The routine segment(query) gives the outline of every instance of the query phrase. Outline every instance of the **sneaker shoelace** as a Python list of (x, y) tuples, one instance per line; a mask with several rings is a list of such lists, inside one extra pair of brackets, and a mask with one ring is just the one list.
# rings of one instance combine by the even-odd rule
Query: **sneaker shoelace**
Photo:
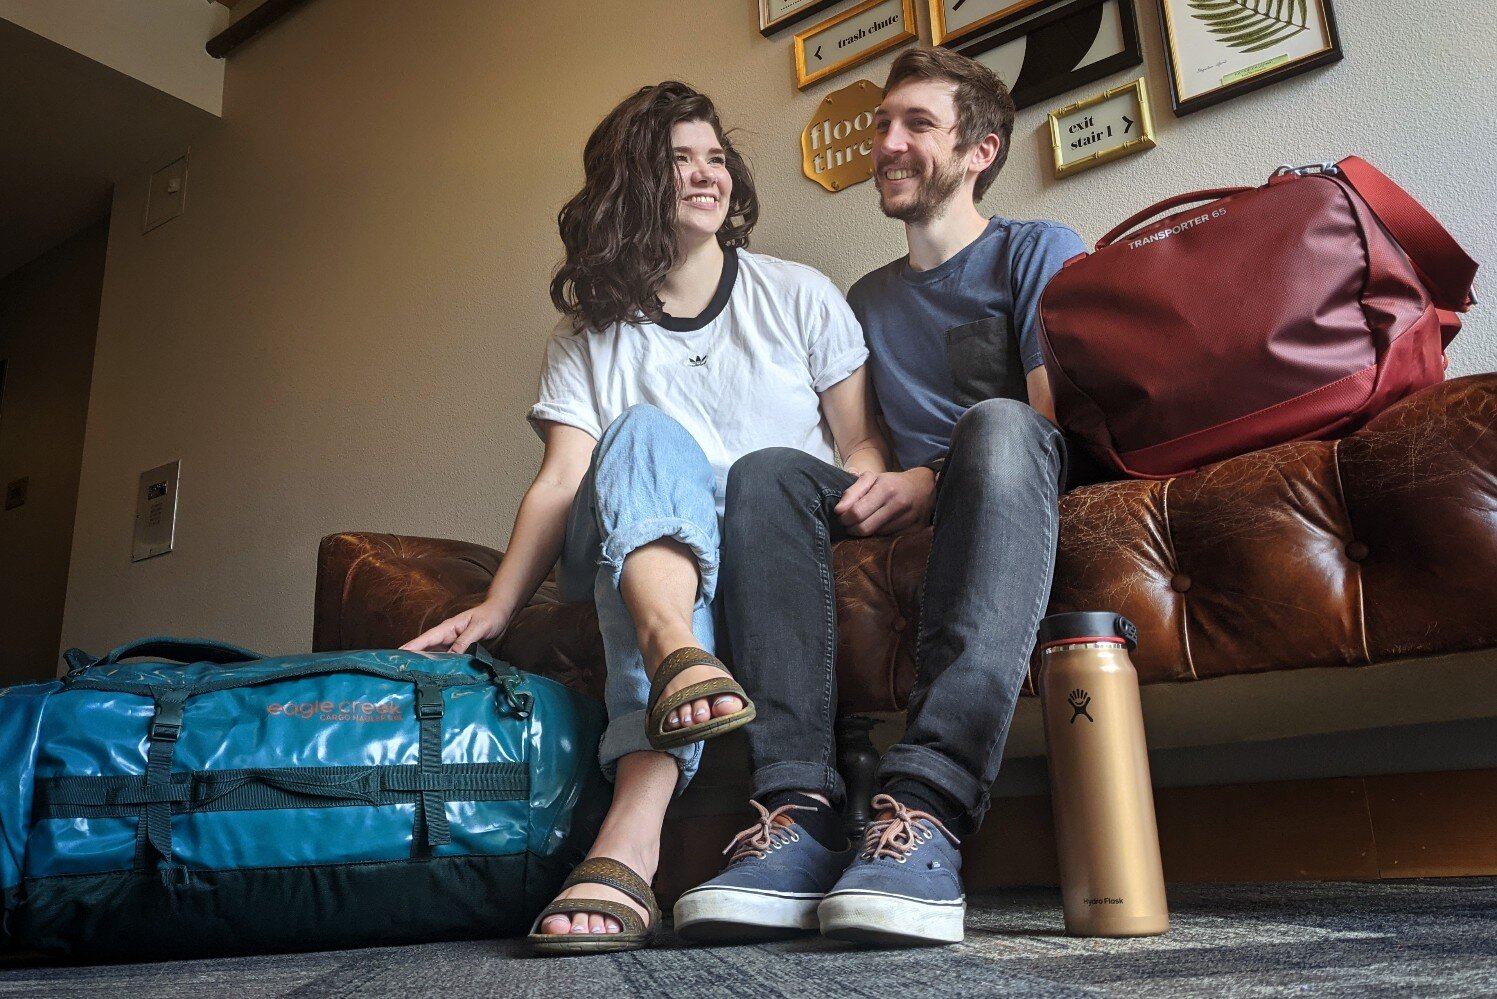
[(889, 795), (880, 793), (871, 801), (874, 812), (893, 811), (892, 817), (873, 821), (865, 829), (861, 855), (865, 860), (891, 859), (903, 864), (922, 842), (935, 838), (929, 829), (922, 830), (918, 824), (925, 823), (936, 828), (956, 846), (961, 842), (934, 816), (922, 811), (911, 810)]
[(789, 804), (780, 807), (771, 812), (756, 801), (750, 799), (750, 803), (761, 815), (756, 823), (738, 833), (723, 852), (730, 855), (730, 864), (748, 858), (763, 859), (769, 851), (789, 842), (798, 841), (800, 835), (792, 828), (793, 822), (788, 813), (794, 810), (813, 810), (809, 806)]

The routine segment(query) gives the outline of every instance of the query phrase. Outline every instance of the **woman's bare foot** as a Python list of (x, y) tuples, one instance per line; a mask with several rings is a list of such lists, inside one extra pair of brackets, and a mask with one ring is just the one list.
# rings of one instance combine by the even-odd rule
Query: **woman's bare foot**
[[(671, 538), (662, 538), (636, 549), (626, 557), (620, 579), (620, 592), (635, 622), (637, 643), (646, 663), (652, 664), (651, 674), (673, 651), (700, 646), (693, 629), (693, 615), (699, 580), (696, 556), (689, 547)], [(663, 724), (666, 730), (677, 729), (743, 710), (743, 699), (728, 694), (691, 701), (668, 714)], [(666, 696), (697, 682), (729, 675), (722, 669), (706, 665), (689, 667), (671, 681), (662, 696)]]
[[(622, 925), (613, 915), (597, 912), (576, 912), (569, 917), (561, 914), (549, 917), (541, 924), (540, 932), (550, 934), (585, 933), (598, 934), (622, 932)], [(562, 891), (557, 897), (557, 901), (580, 898), (614, 902), (627, 906), (636, 912), (648, 928), (651, 916), (636, 900), (609, 886), (587, 882), (582, 882)], [(607, 857), (619, 861), (634, 870), (647, 883), (652, 880), (658, 861), (658, 847), (655, 857), (627, 856), (628, 851), (617, 846), (603, 849), (601, 839), (588, 854), (588, 858)]]
[[(679, 771), (675, 758), (659, 752), (636, 752), (619, 759), (614, 801), (587, 858), (610, 858), (630, 868), (647, 883), (652, 882), (659, 860), (661, 825), (665, 810), (673, 794)], [(584, 912), (548, 917), (541, 925), (539, 932), (558, 935), (572, 933), (605, 934), (623, 932), (619, 920), (604, 912)], [(601, 884), (582, 882), (561, 892), (557, 899), (587, 898), (620, 903), (635, 911), (648, 927), (650, 920), (648, 912), (637, 901), (610, 887)]]
[[(663, 727), (668, 731), (705, 722), (714, 717), (721, 717), (744, 709), (743, 699), (733, 695), (718, 695), (712, 698), (700, 699), (684, 704), (667, 714)], [(666, 687), (662, 697), (667, 696), (694, 683), (732, 676), (723, 669), (708, 665), (691, 666), (674, 678)]]

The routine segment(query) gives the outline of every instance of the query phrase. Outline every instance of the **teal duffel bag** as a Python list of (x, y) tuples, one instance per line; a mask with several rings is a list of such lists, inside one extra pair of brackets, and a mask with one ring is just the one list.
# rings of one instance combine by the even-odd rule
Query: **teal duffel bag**
[(604, 720), (601, 706), (551, 681), (521, 672), (488, 656), (377, 651), (337, 652), (270, 658), (222, 643), (155, 637), (121, 647), (99, 660), (72, 649), (64, 679), (0, 690), (0, 865), (5, 901), (5, 929), (10, 945), (89, 959), (138, 959), (339, 948), (511, 935), (524, 932), (590, 844), (610, 798), (595, 755)]

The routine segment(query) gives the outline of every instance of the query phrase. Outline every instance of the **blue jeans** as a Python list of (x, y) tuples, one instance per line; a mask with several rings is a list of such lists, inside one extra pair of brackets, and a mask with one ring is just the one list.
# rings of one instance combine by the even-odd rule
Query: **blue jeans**
[[(560, 591), (566, 601), (591, 601), (596, 604), (607, 669), (605, 697), (609, 721), (599, 747), (599, 760), (605, 774), (613, 780), (618, 760), (629, 753), (652, 750), (644, 733), (649, 684), (631, 615), (618, 590), (624, 559), (635, 549), (665, 537), (687, 545), (698, 558), (700, 585), (693, 614), (693, 629), (701, 649), (715, 653), (715, 630), (712, 605), (717, 583), (720, 547), (714, 471), (698, 443), (679, 423), (655, 407), (640, 404), (627, 409), (603, 433), (570, 511), (559, 572)], [(687, 785), (699, 766), (702, 742), (669, 751), (680, 768), (677, 793)]]
[[(1006, 398), (978, 402), (959, 419), (938, 485), (931, 552), (921, 591), (915, 684), (909, 699), (906, 736), (885, 754), (878, 775), (885, 788), (901, 778), (913, 778), (948, 796), (964, 810), (966, 828), (975, 830), (990, 806), (989, 788), (997, 776), (1007, 733), (1051, 584), (1058, 530), (1058, 499), (1067, 478), (1067, 449), (1061, 432), (1027, 405)], [(731, 468), (726, 491), (726, 526), (723, 590), (734, 672), (758, 707), (758, 719), (747, 728), (755, 798), (782, 790), (819, 791), (840, 804), (846, 792), (835, 765), (837, 615), (831, 546), (847, 534), (832, 509), (855, 476), (802, 452), (774, 447), (744, 456)]]

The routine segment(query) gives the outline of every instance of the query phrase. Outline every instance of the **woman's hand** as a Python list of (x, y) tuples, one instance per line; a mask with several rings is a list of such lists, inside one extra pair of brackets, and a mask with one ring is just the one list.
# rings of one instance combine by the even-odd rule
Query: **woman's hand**
[(414, 651), (449, 651), (455, 653), (462, 653), (475, 643), (488, 640), (500, 635), (508, 624), (508, 616), (495, 604), (486, 601), (447, 619), (402, 646), (401, 650)]

